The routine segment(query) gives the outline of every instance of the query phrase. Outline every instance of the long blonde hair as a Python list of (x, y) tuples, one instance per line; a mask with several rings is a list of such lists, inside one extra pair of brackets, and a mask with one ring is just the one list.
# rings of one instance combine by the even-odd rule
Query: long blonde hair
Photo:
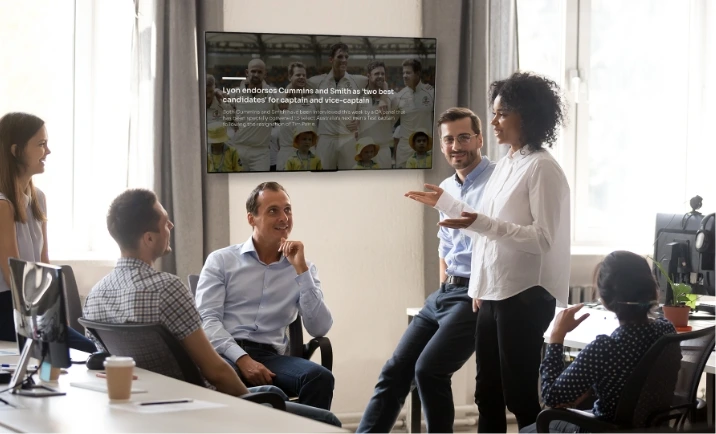
[[(18, 197), (23, 193), (29, 195), (32, 213), (35, 219), (39, 221), (46, 221), (46, 217), (40, 205), (37, 192), (31, 179), (26, 191), (22, 191), (18, 181), (19, 176), (26, 167), (24, 160), (24, 151), (28, 141), (44, 126), (44, 121), (38, 117), (31, 114), (19, 112), (5, 114), (0, 120), (0, 191), (14, 207), (14, 221), (27, 223), (26, 207), (18, 205)], [(12, 152), (13, 143), (17, 145), (14, 156)]]

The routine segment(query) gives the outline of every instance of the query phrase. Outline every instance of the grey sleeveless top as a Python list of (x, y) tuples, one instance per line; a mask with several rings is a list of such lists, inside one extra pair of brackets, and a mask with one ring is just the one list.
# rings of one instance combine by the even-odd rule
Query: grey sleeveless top
[[(16, 236), (20, 259), (37, 262), (41, 261), (41, 254), (44, 242), (44, 238), (42, 232), (42, 222), (36, 220), (32, 212), (30, 204), (30, 196), (26, 195), (20, 199), (25, 201), (27, 219), (27, 223), (15, 222)], [(44, 193), (36, 187), (35, 188), (40, 206), (44, 213), (46, 213), (46, 205)], [(0, 292), (9, 291), (9, 288), (6, 283), (3, 274), (2, 269), (0, 269)], [(7, 198), (0, 192), (0, 200), (7, 200)]]

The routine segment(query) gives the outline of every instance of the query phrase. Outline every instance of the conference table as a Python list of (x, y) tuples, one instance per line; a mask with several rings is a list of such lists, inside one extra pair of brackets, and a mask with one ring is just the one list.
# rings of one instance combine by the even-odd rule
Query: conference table
[[(584, 307), (578, 313), (578, 317), (585, 313), (590, 313), (589, 317), (574, 330), (565, 337), (564, 346), (576, 349), (582, 349), (595, 339), (597, 335), (603, 334), (610, 335), (618, 326), (618, 322), (614, 313), (605, 310), (601, 308), (594, 308)], [(707, 374), (706, 385), (706, 390), (708, 421), (714, 421), (714, 380), (716, 372), (716, 356), (713, 350), (703, 371)], [(421, 426), (421, 403), (417, 388), (412, 388), (408, 402), (408, 432), (420, 432)], [(715, 325), (714, 320), (690, 320), (689, 324), (694, 331)], [(417, 315), (421, 308), (407, 308), (408, 324), (416, 314)], [(552, 322), (544, 335), (546, 343), (550, 336), (553, 323)], [(701, 297), (705, 301), (714, 302), (715, 297)], [(560, 312), (564, 308), (556, 308), (555, 315)]]
[[(107, 393), (69, 385), (78, 383), (85, 387), (102, 388), (106, 380), (96, 377), (97, 371), (90, 371), (82, 364), (75, 364), (65, 371), (53, 387), (66, 393), (66, 396), (42, 397), (26, 397), (3, 392), (0, 397), (12, 405), (0, 404), (0, 432), (219, 432), (312, 432), (316, 433), (333, 432), (347, 432), (339, 428), (248, 401), (141, 369), (135, 369), (137, 380), (133, 382), (133, 388), (144, 393), (133, 393), (129, 402), (119, 403), (110, 402)], [(0, 363), (16, 363), (19, 355), (7, 354), (17, 349), (16, 343), (0, 341)], [(175, 400), (183, 397), (192, 402), (175, 404), (143, 406), (137, 404), (147, 401)], [(0, 390), (6, 389), (8, 385), (0, 385)], [(77, 353), (72, 351), (73, 361)]]

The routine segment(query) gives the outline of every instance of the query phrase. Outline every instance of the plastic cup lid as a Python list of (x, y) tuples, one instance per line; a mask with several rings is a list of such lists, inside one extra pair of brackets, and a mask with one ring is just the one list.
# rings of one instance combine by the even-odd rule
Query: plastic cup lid
[(109, 356), (104, 361), (104, 367), (129, 367), (127, 366), (135, 367), (135, 362), (132, 357), (127, 357)]

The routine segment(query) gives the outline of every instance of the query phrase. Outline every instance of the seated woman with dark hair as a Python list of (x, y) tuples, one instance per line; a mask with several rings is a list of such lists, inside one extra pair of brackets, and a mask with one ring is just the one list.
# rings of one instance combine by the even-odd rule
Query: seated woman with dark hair
[[(600, 335), (580, 352), (575, 360), (565, 370), (563, 359), (563, 344), (566, 334), (575, 329), (589, 314), (575, 318), (575, 314), (582, 308), (581, 304), (563, 310), (555, 318), (549, 345), (540, 369), (542, 380), (542, 397), (547, 407), (574, 407), (593, 393), (595, 399), (592, 411), (599, 419), (614, 421), (619, 396), (636, 365), (651, 346), (663, 335), (676, 333), (674, 326), (665, 319), (649, 319), (650, 310), (658, 305), (657, 286), (646, 259), (628, 251), (615, 251), (608, 255), (598, 267), (596, 273), (596, 282), (601, 301), (605, 308), (615, 313), (620, 325), (610, 336)], [(562, 421), (550, 423), (550, 432), (578, 432), (578, 426)], [(536, 432), (534, 424), (526, 428), (521, 432)]]

